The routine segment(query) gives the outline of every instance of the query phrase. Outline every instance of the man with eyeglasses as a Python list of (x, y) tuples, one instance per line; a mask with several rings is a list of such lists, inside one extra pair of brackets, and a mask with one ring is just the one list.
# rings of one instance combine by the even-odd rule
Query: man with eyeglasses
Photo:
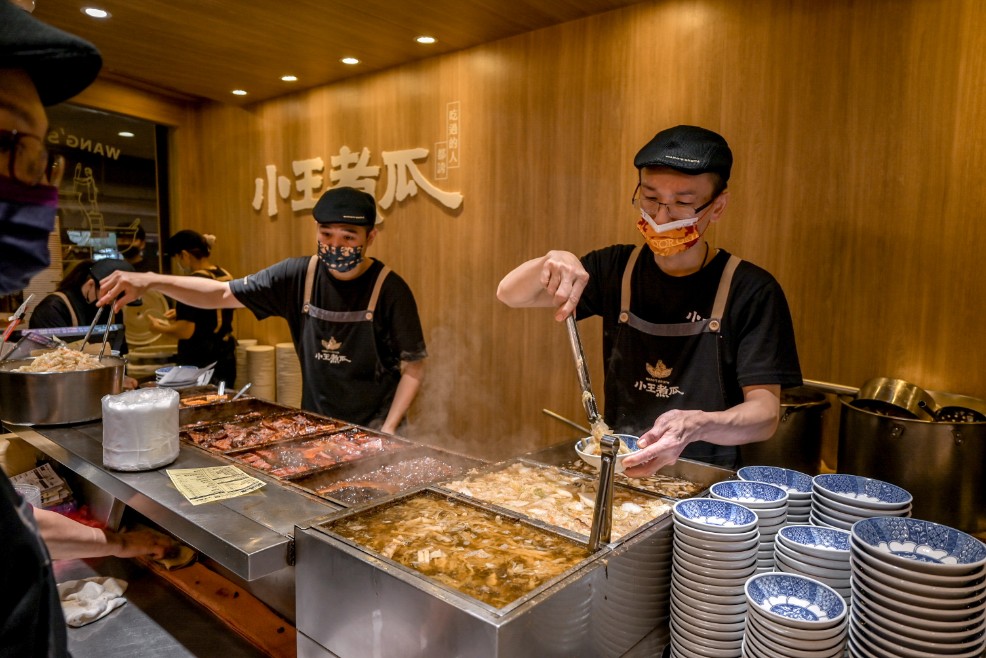
[[(33, 19), (26, 11), (4, 0), (0, 0), (0, 295), (21, 290), (35, 274), (49, 265), (48, 237), (54, 226), (58, 184), (63, 166), (60, 159), (48, 153), (43, 143), (49, 125), (44, 107), (70, 99), (92, 83), (101, 68), (101, 55), (90, 43)], [(0, 656), (68, 656), (66, 628), (50, 558), (153, 555), (161, 558), (171, 547), (170, 540), (148, 531), (116, 533), (86, 526), (54, 512), (32, 508), (12, 487), (6, 475), (0, 470)]]
[(724, 213), (729, 201), (728, 183), (733, 155), (724, 137), (701, 127), (681, 125), (660, 132), (637, 153), (638, 184), (632, 199), (637, 227), (646, 245), (618, 245), (591, 252), (581, 258), (567, 251), (554, 251), (520, 265), (501, 281), (496, 296), (511, 307), (555, 307), (555, 318), (602, 316), (605, 375), (605, 422), (614, 431), (639, 436), (640, 452), (626, 457), (623, 463), (628, 477), (645, 477), (682, 457), (734, 468), (740, 445), (770, 439), (779, 421), (781, 389), (802, 384), (790, 311), (780, 286), (768, 272), (709, 244), (704, 234)]

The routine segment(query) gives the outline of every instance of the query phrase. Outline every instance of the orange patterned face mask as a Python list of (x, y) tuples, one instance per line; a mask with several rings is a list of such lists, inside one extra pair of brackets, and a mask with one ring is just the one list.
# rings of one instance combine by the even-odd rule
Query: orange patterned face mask
[(644, 237), (652, 251), (659, 256), (672, 256), (683, 252), (695, 245), (701, 236), (697, 226), (699, 217), (674, 221), (659, 226), (647, 212), (642, 209), (640, 211), (641, 217), (637, 223), (637, 227)]

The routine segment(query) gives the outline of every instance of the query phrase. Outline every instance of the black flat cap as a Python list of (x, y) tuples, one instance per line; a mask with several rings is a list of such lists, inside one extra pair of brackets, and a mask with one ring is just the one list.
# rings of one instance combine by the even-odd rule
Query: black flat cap
[(56, 104), (72, 98), (91, 84), (98, 74), (102, 64), (102, 58), (98, 50), (89, 42), (43, 23), (7, 0), (0, 0), (0, 69), (22, 69), (31, 77), (43, 105), (47, 106)]
[(373, 196), (360, 190), (350, 187), (340, 187), (327, 190), (318, 200), (313, 210), (313, 215), (317, 222), (323, 224), (340, 223), (351, 224), (371, 228), (375, 225), (376, 217), (376, 202)]
[(135, 270), (133, 266), (125, 260), (117, 259), (104, 259), (95, 262), (91, 267), (91, 271), (94, 277), (100, 281), (116, 271), (121, 271), (134, 272)]
[(720, 135), (710, 130), (696, 126), (680, 125), (660, 132), (638, 152), (634, 159), (635, 168), (666, 166), (688, 174), (715, 173), (721, 175), (724, 184), (728, 180), (733, 159), (731, 151), (725, 139)]

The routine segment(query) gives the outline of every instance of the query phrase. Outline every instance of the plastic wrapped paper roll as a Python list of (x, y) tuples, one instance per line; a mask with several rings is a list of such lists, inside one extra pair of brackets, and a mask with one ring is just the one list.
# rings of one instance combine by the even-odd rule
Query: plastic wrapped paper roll
[(247, 374), (247, 358), (246, 351), (248, 347), (254, 346), (258, 343), (257, 339), (251, 339), (237, 339), (237, 345), (235, 351), (235, 355), (237, 371), (236, 381), (233, 385), (234, 390), (238, 390), (249, 381)]
[(255, 397), (271, 401), (276, 401), (276, 371), (275, 348), (269, 345), (256, 345), (246, 348), (247, 362), (247, 381), (253, 383), (249, 393)]
[(139, 389), (115, 395), (107, 395), (102, 398), (103, 448), (103, 465), (109, 468), (124, 471), (139, 471), (155, 469), (173, 462), (179, 454), (179, 393), (173, 389), (161, 387)]
[(300, 364), (293, 342), (275, 344), (276, 364), (276, 394), (278, 403), (294, 407), (300, 407), (302, 395), (302, 378)]

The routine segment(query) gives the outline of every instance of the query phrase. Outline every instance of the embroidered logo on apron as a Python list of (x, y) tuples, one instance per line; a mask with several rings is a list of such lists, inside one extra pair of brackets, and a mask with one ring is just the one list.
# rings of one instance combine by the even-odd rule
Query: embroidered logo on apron
[(332, 336), (328, 340), (322, 339), (319, 341), (324, 349), (314, 355), (315, 359), (328, 362), (330, 364), (350, 363), (351, 359), (344, 354), (338, 353), (343, 344)]

